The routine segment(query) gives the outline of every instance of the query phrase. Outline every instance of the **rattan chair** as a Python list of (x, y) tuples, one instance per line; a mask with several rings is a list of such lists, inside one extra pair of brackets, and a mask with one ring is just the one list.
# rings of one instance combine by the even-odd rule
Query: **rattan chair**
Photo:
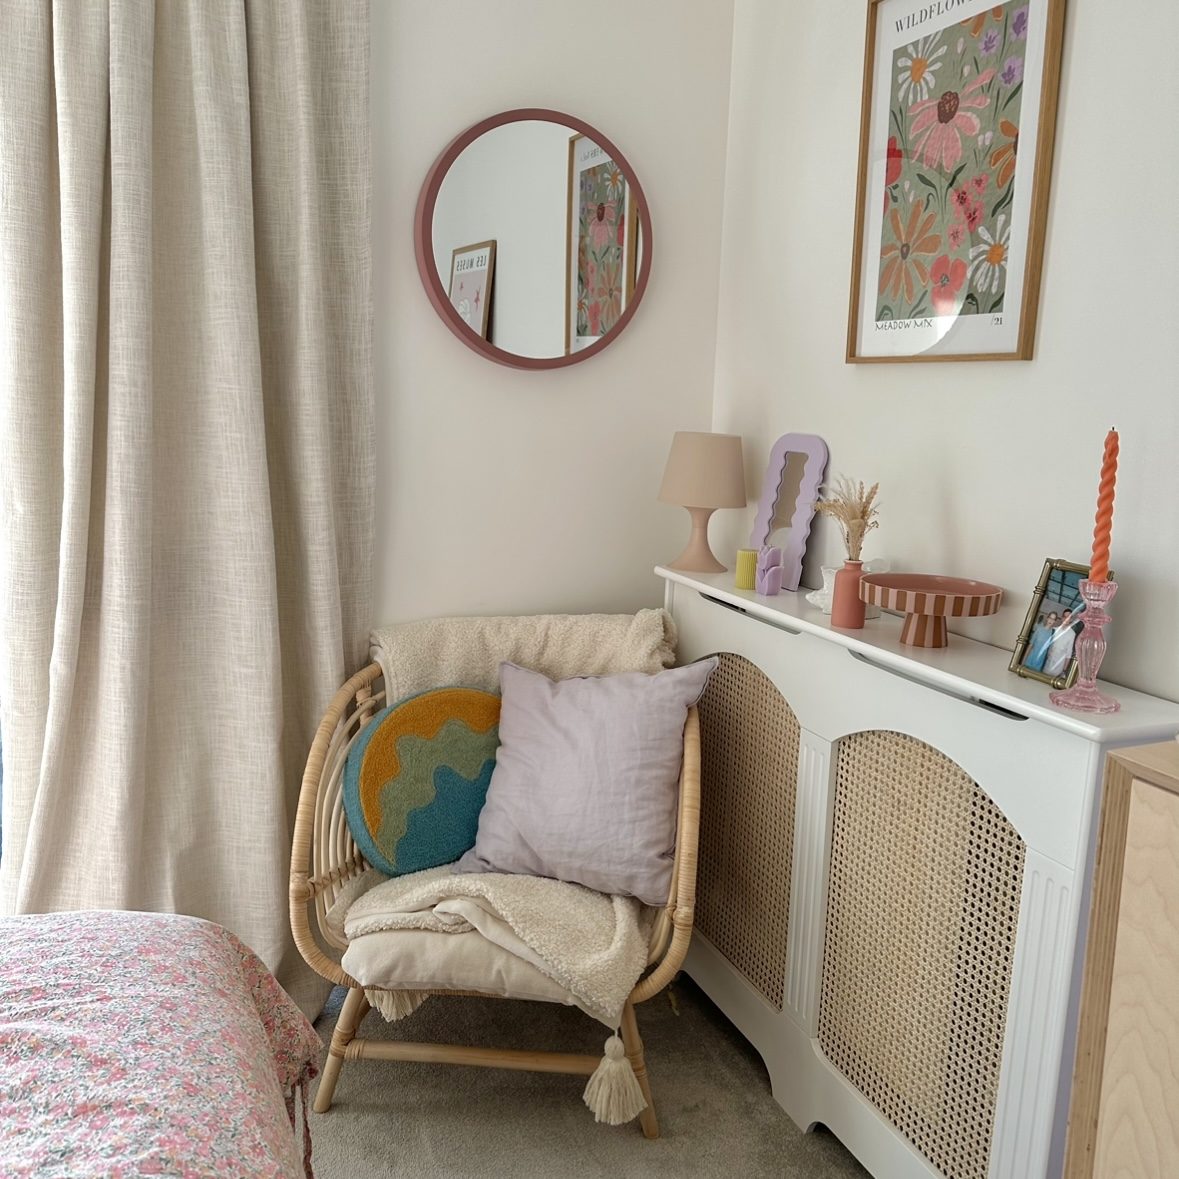
[[(290, 913), (294, 941), (308, 964), (327, 981), (350, 988), (336, 1025), (313, 1107), (319, 1113), (329, 1110), (344, 1059), (375, 1059), (459, 1064), (573, 1074), (592, 1074), (599, 1064), (599, 1056), (466, 1046), (359, 1039), (356, 1033), (370, 1006), (364, 987), (343, 970), (339, 961), (348, 944), (328, 926), (324, 917), (347, 882), (369, 867), (349, 834), (342, 803), (343, 768), (348, 751), (367, 722), (385, 702), (380, 667), (374, 662), (354, 675), (336, 692), (317, 730), (303, 778), (294, 831), (290, 883)], [(655, 1139), (659, 1133), (634, 1006), (654, 996), (670, 982), (682, 964), (691, 937), (696, 886), (700, 796), (700, 744), (698, 715), (693, 707), (686, 723), (680, 786), (676, 851), (669, 898), (653, 924), (647, 971), (630, 994), (623, 1011), (621, 1033), (626, 1052), (648, 1106), (639, 1116), (644, 1136)], [(485, 992), (430, 989), (430, 995), (471, 995)]]

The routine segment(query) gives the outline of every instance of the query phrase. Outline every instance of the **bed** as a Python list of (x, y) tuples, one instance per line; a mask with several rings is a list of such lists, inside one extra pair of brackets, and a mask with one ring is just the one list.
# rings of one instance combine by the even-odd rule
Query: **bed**
[(158, 914), (88, 911), (0, 919), (0, 1155), (4, 1177), (34, 1176), (38, 1179), (145, 1176), (310, 1176), (310, 1141), (304, 1106), (301, 1130), (296, 1129), (296, 1102), (315, 1073), (322, 1045), (313, 1028), (257, 957), (225, 928), (195, 918)]

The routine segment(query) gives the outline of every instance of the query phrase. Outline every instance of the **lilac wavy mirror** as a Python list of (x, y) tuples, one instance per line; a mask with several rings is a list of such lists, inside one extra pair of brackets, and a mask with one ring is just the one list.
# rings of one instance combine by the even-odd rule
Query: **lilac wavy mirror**
[(759, 549), (770, 544), (782, 550), (782, 590), (796, 591), (800, 583), (803, 559), (815, 510), (814, 506), (826, 470), (828, 451), (826, 443), (816, 435), (793, 433), (780, 437), (772, 448), (754, 525), (750, 537), (750, 547)]

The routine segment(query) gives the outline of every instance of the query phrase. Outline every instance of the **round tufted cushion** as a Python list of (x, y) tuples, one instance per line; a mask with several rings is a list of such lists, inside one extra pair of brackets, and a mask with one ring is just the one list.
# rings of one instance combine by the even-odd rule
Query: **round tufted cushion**
[(452, 862), (475, 844), (479, 814), (485, 800), (498, 749), (499, 696), (466, 687), (446, 687), (419, 693), (389, 706), (374, 717), (350, 751), (345, 765), (343, 791), (345, 815), (354, 840), (369, 863), (387, 875), (401, 875)]

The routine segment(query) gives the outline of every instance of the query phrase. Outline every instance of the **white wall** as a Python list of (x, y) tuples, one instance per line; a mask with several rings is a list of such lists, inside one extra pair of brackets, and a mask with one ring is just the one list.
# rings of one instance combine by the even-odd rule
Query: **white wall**
[[(674, 429), (707, 429), (711, 413), (733, 0), (600, 0), (592, 6), (536, 0), (506, 2), (378, 0), (373, 5), (376, 338), (381, 471), (378, 612), (382, 620), (465, 613), (636, 609), (662, 600), (651, 565), (676, 554), (686, 538), (687, 513), (654, 500)], [(452, 137), (487, 114), (524, 105), (563, 109), (599, 127), (629, 157), (647, 194), (653, 218), (653, 265), (649, 289), (631, 324), (603, 354), (565, 370), (521, 372), (494, 365), (460, 344), (431, 309), (417, 276), (412, 249), (413, 214), (419, 187), (432, 161)]]
[[(769, 0), (736, 0), (714, 428), (744, 434), (752, 491), (774, 438), (790, 430), (814, 432), (828, 440), (832, 471), (881, 483), (882, 527), (867, 542), (865, 557), (888, 555), (896, 568), (978, 577), (1005, 586), (1007, 605), (995, 619), (967, 625), (969, 632), (1005, 647), (1015, 638), (1044, 557), (1088, 560), (1102, 442), (1111, 423), (1122, 433), (1111, 565), (1120, 584), (1105, 673), (1113, 680), (1179, 700), (1179, 336), (1174, 289), (1179, 271), (1179, 159), (1169, 113), (1178, 107), (1179, 5), (1120, 4), (1114, 29), (1106, 6), (1070, 3), (1036, 358), (1033, 362), (850, 366), (843, 363), (856, 176), (864, 11), (862, 0), (801, 4)], [(745, 543), (752, 510), (717, 522), (730, 547)], [(829, 562), (841, 551), (831, 529), (819, 527), (817, 547)]]
[(571, 128), (552, 122), (529, 120), (500, 126), (469, 145), (449, 169), (439, 191), (433, 219), (434, 260), (444, 288), (449, 290), (453, 249), (493, 238), (497, 243), (493, 287), (491, 341), (504, 350), (526, 357), (562, 356), (565, 348), (569, 151)]

